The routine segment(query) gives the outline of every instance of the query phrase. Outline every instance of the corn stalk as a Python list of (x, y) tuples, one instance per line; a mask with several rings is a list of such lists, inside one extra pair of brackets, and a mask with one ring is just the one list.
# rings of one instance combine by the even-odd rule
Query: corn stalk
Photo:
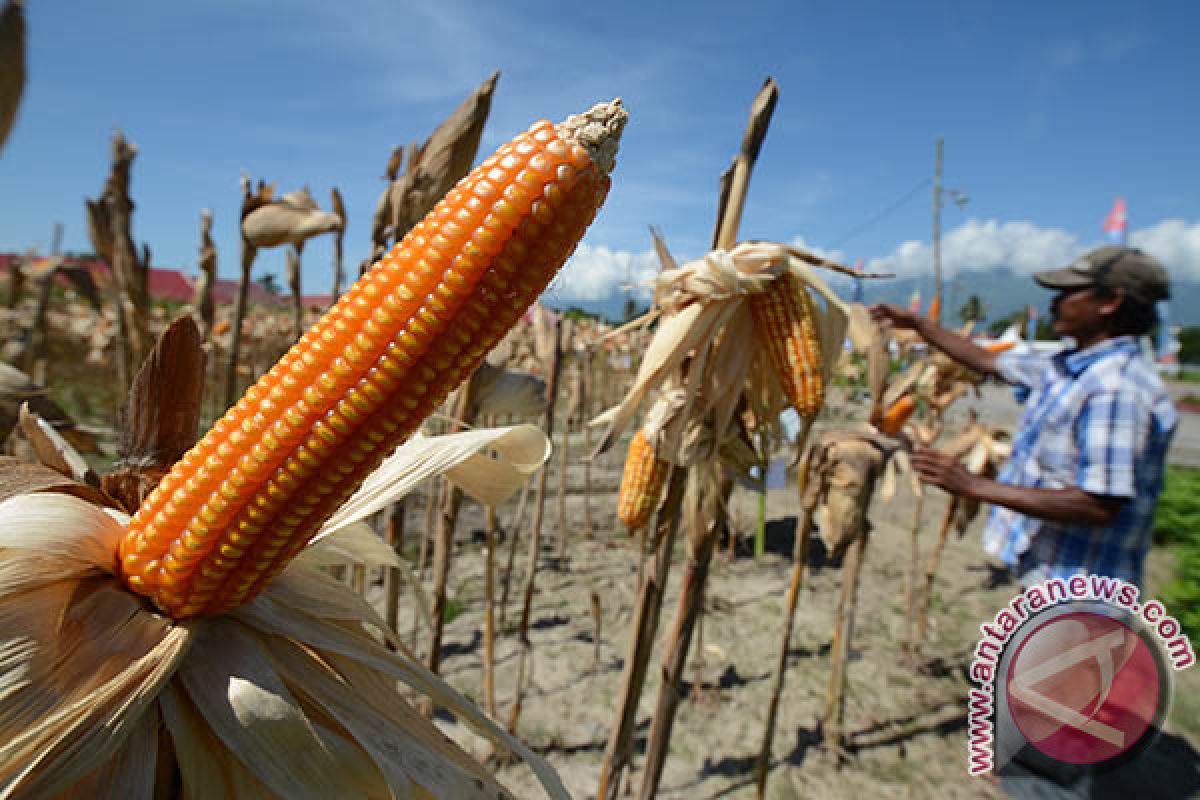
[(140, 365), (150, 351), (148, 275), (150, 264), (150, 251), (144, 245), (140, 256), (132, 239), (132, 214), (135, 207), (130, 195), (131, 168), (138, 149), (126, 140), (121, 131), (116, 131), (111, 142), (112, 169), (98, 199), (86, 201), (90, 237), (96, 253), (108, 263), (112, 271), (114, 296), (118, 325), (118, 348), (117, 369), (121, 392), (127, 391), (132, 379), (134, 365)]
[[(802, 588), (814, 519), (814, 509), (805, 504), (806, 491), (812, 457), (805, 459), (798, 476), (798, 486), (803, 516), (794, 544), (793, 553), (793, 568), (786, 601), (784, 629), (781, 638), (772, 691), (762, 743), (755, 769), (757, 799), (762, 800), (765, 796), (767, 777), (779, 703), (782, 694), (787, 665), (787, 659), (799, 594)], [(812, 426), (812, 419), (807, 419), (796, 444), (800, 452), (804, 452), (805, 445)]]
[(926, 638), (935, 579), (953, 521), (958, 510), (961, 499), (957, 496), (952, 496), (949, 502), (940, 527), (938, 537), (926, 563), (923, 578), (920, 606), (917, 611), (912, 648), (914, 655), (918, 653)]
[(650, 569), (640, 584), (633, 612), (629, 643), (622, 678), (621, 696), (601, 767), (596, 800), (616, 800), (624, 771), (630, 766), (637, 710), (657, 631), (663, 598), (665, 594), (672, 553), (679, 524), (679, 513), (686, 485), (687, 471), (683, 468), (672, 466), (664, 499), (649, 528), (653, 530), (655, 546)]
[[(524, 699), (526, 660), (531, 657), (532, 649), (528, 634), (532, 616), (532, 608), (541, 544), (541, 535), (544, 515), (547, 474), (547, 469), (544, 465), (539, 471), (534, 502), (534, 514), (529, 544), (526, 580), (518, 635), (521, 646), (515, 695), (510, 711), (507, 730), (515, 736)], [(560, 379), (561, 366), (560, 331), (561, 317), (555, 320), (553, 339), (553, 356), (550, 361), (550, 376), (547, 385), (547, 404), (542, 427), (547, 437), (553, 439), (554, 414)]]
[[(428, 667), (433, 674), (439, 674), (442, 641), (444, 630), (447, 601), (447, 585), (453, 555), (455, 530), (463, 493), (451, 481), (443, 481), (442, 508), (434, 538), (433, 575), (433, 597), (431, 642), (428, 657)], [(470, 393), (472, 381), (468, 379), (458, 389), (451, 405), (454, 421), (451, 426), (451, 433), (463, 430), (471, 424), (469, 411), (471, 407)]]
[(868, 524), (850, 545), (845, 556), (839, 599), (835, 612), (833, 641), (831, 647), (831, 666), (825, 707), (822, 717), (822, 729), (825, 739), (840, 747), (843, 741), (844, 705), (848, 657), (853, 636), (862, 564), (870, 532)]

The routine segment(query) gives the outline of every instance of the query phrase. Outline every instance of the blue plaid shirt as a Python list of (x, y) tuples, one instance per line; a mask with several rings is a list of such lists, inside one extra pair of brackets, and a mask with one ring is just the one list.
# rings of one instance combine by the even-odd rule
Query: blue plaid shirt
[(1057, 488), (1076, 486), (1092, 494), (1128, 498), (1110, 528), (1055, 523), (1030, 517), (994, 505), (982, 534), (986, 550), (1022, 574), (1033, 572), (1037, 580), (1085, 572), (1117, 578), (1140, 584), (1144, 560), (1150, 545), (1155, 504), (1163, 483), (1167, 448), (1177, 425), (1175, 410), (1152, 363), (1142, 354), (1135, 337), (1125, 336), (1101, 342), (1085, 350), (1066, 349), (1050, 357), (1030, 351), (1001, 353), (996, 365), (1003, 378), (1031, 392), (1011, 457), (999, 475), (1000, 482), (1020, 487)]

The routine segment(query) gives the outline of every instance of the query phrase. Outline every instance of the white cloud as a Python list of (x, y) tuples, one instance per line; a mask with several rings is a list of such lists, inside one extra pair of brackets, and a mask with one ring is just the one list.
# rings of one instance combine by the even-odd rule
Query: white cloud
[(652, 282), (659, 269), (658, 258), (652, 250), (637, 253), (610, 249), (604, 246), (595, 246), (584, 243), (580, 245), (549, 289), (556, 301), (568, 303), (601, 301), (617, 294), (632, 286), (639, 300), (646, 303), (652, 295)]
[[(1074, 234), (1061, 229), (1040, 227), (1028, 221), (1001, 221), (971, 219), (943, 236), (942, 259), (944, 272), (948, 277), (959, 271), (1008, 267), (1021, 274), (1067, 264), (1084, 252), (1104, 242), (1100, 241), (1083, 242)], [(1172, 274), (1181, 279), (1200, 280), (1200, 223), (1173, 219), (1131, 233), (1130, 243), (1145, 250), (1160, 259)], [(932, 274), (932, 248), (927, 242), (907, 241), (898, 246), (891, 254), (868, 261), (868, 270), (894, 273), (900, 277)]]
[[(1064, 265), (1103, 241), (1083, 242), (1074, 234), (1058, 228), (1045, 228), (1028, 221), (970, 220), (948, 232), (943, 239), (943, 266), (947, 279), (962, 271), (1010, 268), (1021, 275)], [(582, 243), (550, 289), (555, 300), (565, 303), (586, 303), (609, 299), (631, 286), (640, 302), (649, 302), (652, 292), (650, 287), (660, 265), (653, 251), (633, 252)], [(1175, 219), (1133, 232), (1129, 242), (1159, 258), (1177, 279), (1200, 280), (1200, 223)], [(926, 242), (912, 240), (901, 243), (890, 254), (867, 261), (867, 271), (893, 273), (898, 277), (929, 276), (932, 269), (931, 246)], [(840, 263), (847, 263), (847, 256), (842, 250), (822, 248), (797, 235), (789, 243)]]
[(1134, 232), (1130, 238), (1130, 243), (1157, 257), (1165, 265), (1172, 275), (1189, 280), (1200, 280), (1200, 222), (1192, 223), (1177, 219), (1163, 221), (1149, 228)]
[[(971, 219), (944, 235), (942, 243), (942, 261), (944, 273), (948, 276), (960, 271), (1009, 267), (1021, 274), (1066, 264), (1085, 248), (1075, 235), (1061, 229), (1043, 228), (1027, 221), (1000, 222), (996, 220), (983, 221)], [(906, 241), (889, 255), (871, 260), (867, 267), (872, 271), (893, 273), (901, 277), (932, 273), (932, 247), (926, 242)]]

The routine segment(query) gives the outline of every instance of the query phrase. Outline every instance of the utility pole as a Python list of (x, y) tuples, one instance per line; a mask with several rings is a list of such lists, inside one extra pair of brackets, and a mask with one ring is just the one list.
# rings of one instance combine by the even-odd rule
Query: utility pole
[(932, 193), (933, 216), (932, 245), (932, 255), (934, 278), (934, 297), (935, 321), (941, 323), (943, 281), (941, 265), (941, 226), (943, 138), (939, 137), (936, 144), (935, 169)]

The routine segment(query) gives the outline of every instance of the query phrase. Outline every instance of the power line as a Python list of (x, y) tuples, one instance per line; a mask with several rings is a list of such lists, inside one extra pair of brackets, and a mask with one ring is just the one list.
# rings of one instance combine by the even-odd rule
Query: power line
[(897, 200), (865, 221), (852, 228), (831, 244), (830, 248), (839, 247), (847, 241), (878, 222), (898, 209), (910, 200), (920, 191), (929, 185), (932, 179), (927, 177), (922, 179)]

